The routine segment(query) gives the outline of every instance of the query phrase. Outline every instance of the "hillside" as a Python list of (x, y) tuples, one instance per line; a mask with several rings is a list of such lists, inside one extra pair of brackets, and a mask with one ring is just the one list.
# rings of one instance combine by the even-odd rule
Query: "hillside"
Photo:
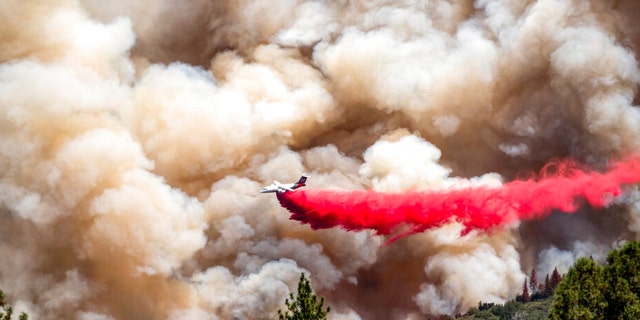
[(472, 308), (463, 316), (456, 318), (457, 319), (471, 320), (474, 319), (497, 320), (509, 320), (513, 319), (526, 320), (532, 320), (547, 319), (548, 311), (553, 300), (553, 297), (548, 297), (546, 298), (526, 303), (515, 301), (509, 301), (503, 305), (492, 305), (487, 308), (481, 308), (484, 310), (480, 310), (477, 308)]

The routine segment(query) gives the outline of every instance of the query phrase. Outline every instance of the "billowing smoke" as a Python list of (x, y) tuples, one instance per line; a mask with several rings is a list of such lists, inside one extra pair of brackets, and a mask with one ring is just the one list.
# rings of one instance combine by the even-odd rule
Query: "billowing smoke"
[(282, 206), (291, 212), (291, 219), (308, 224), (314, 229), (341, 227), (346, 230), (358, 231), (366, 229), (375, 230), (377, 235), (388, 235), (403, 225), (410, 229), (392, 239), (413, 234), (451, 222), (461, 223), (464, 227), (463, 234), (476, 230), (486, 231), (490, 229), (522, 220), (541, 219), (547, 217), (553, 209), (570, 213), (578, 209), (582, 199), (595, 208), (602, 208), (622, 193), (621, 185), (640, 183), (640, 158), (632, 157), (615, 163), (604, 173), (586, 171), (570, 161), (555, 163), (546, 166), (541, 177), (513, 181), (497, 188), (483, 186), (444, 191), (428, 192), (407, 191), (400, 193), (385, 193), (370, 191), (301, 190), (289, 192), (278, 192), (277, 197)]
[(153, 0), (135, 1), (59, 0), (52, 1), (6, 0), (0, 5), (0, 285), (17, 308), (37, 319), (273, 319), (302, 272), (309, 274), (313, 287), (332, 306), (331, 319), (414, 319), (437, 314), (463, 312), (480, 301), (499, 302), (514, 297), (532, 267), (542, 276), (557, 266), (563, 272), (580, 254), (602, 259), (608, 250), (640, 235), (640, 192), (633, 184), (604, 208), (582, 206), (571, 216), (553, 211), (544, 219), (512, 223), (487, 233), (474, 231), (462, 236), (463, 224), (446, 223), (383, 246), (388, 239), (371, 231), (315, 230), (290, 219), (275, 197), (257, 193), (272, 180), (293, 181), (303, 172), (310, 173), (309, 189), (371, 190), (399, 194), (410, 190), (441, 193), (447, 190), (499, 190), (557, 158), (571, 159), (604, 174), (610, 160), (640, 153), (639, 69), (637, 61), (640, 33), (636, 26), (640, 7), (635, 1), (381, 0), (366, 1), (280, 0)]

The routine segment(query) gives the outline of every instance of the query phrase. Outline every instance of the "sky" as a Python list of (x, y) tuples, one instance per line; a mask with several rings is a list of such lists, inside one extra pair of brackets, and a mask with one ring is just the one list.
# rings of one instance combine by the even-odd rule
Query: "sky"
[(26, 311), (33, 319), (274, 319), (302, 272), (307, 274), (315, 291), (326, 298), (331, 320), (421, 319), (431, 315), (460, 313), (482, 301), (499, 303), (514, 298), (533, 267), (541, 277), (556, 267), (563, 273), (581, 255), (602, 261), (610, 249), (640, 237), (640, 189), (630, 184), (603, 208), (582, 205), (570, 214), (555, 211), (536, 221), (513, 220), (489, 231), (462, 232), (466, 226), (454, 220), (393, 241), (373, 230), (316, 229), (292, 219), (273, 194), (259, 194), (259, 190), (274, 180), (291, 182), (308, 172), (307, 189), (398, 193), (497, 188), (540, 172), (549, 163), (566, 158), (598, 171), (627, 156), (640, 153), (639, 83), (640, 7), (635, 1), (395, 0), (146, 0), (140, 1), (56, 0), (48, 1), (2, 0), (0, 6), (0, 287), (19, 312)]

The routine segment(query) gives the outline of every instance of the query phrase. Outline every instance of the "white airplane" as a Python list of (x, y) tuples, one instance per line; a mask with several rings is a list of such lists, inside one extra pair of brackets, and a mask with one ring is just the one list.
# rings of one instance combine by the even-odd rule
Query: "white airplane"
[(272, 184), (263, 188), (260, 192), (263, 193), (275, 193), (273, 192), (283, 193), (289, 191), (293, 191), (293, 190), (306, 185), (305, 183), (309, 175), (303, 174), (296, 183), (283, 184), (275, 180), (273, 184)]

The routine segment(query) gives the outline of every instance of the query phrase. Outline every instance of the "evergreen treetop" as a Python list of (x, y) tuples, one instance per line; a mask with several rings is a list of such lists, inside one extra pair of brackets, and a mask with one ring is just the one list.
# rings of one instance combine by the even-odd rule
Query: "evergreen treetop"
[(588, 258), (580, 258), (570, 269), (556, 290), (555, 297), (549, 315), (550, 319), (640, 319), (640, 263), (640, 242), (630, 242), (621, 248), (610, 252), (607, 258), (608, 265), (602, 266)]
[[(7, 304), (6, 300), (6, 296), (2, 290), (0, 290), (0, 320), (10, 320), (12, 319), (13, 311), (13, 307)], [(27, 320), (29, 316), (25, 313), (21, 313), (19, 317), (19, 320)]]
[(317, 297), (313, 292), (308, 279), (306, 278), (304, 273), (302, 273), (299, 280), (297, 295), (292, 292), (285, 301), (288, 310), (284, 311), (278, 309), (278, 314), (279, 320), (319, 320), (326, 319), (326, 315), (330, 312), (330, 307), (323, 309), (324, 299), (322, 296), (319, 302)]
[(530, 275), (529, 282), (531, 293), (536, 293), (538, 289), (538, 285), (536, 269), (534, 268), (533, 268)]
[(560, 282), (556, 290), (554, 300), (550, 312), (550, 319), (556, 319), (560, 320), (569, 319), (604, 319), (606, 303), (604, 298), (603, 291), (605, 285), (604, 280), (604, 268), (592, 260), (587, 258), (580, 258), (576, 262), (569, 270), (562, 282)]

